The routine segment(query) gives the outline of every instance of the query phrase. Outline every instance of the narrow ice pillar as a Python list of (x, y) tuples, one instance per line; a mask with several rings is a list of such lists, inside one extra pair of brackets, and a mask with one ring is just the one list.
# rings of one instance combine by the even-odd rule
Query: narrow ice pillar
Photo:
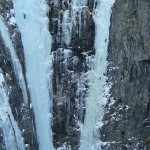
[(106, 103), (106, 98), (104, 94), (105, 88), (106, 78), (105, 74), (107, 70), (107, 52), (109, 37), (109, 31), (111, 12), (111, 7), (112, 7), (115, 0), (96, 0), (95, 3), (97, 3), (93, 16), (95, 23), (95, 47), (96, 53), (95, 58), (94, 69), (89, 71), (87, 74), (90, 82), (89, 84), (89, 88), (87, 100), (86, 105), (86, 113), (83, 127), (81, 133), (81, 141), (80, 150), (98, 150), (102, 149), (100, 148), (102, 143), (100, 140), (99, 135), (99, 128), (100, 128), (102, 124), (103, 112), (103, 107)]

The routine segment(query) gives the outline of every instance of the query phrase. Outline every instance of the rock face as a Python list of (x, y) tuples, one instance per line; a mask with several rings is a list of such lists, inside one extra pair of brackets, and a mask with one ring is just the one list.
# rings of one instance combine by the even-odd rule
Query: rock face
[(85, 111), (83, 107), (85, 104), (84, 100), (86, 93), (86, 87), (84, 79), (85, 78), (84, 74), (88, 69), (88, 61), (85, 56), (90, 56), (94, 54), (94, 23), (92, 18), (92, 14), (93, 8), (94, 3), (89, 1), (87, 5), (83, 6), (74, 6), (77, 8), (73, 8), (70, 4), (74, 1), (58, 1), (58, 3), (51, 1), (49, 5), (50, 7), (50, 31), (52, 35), (53, 39), (53, 43), (52, 48), (54, 58), (53, 67), (54, 71), (53, 80), (53, 92), (54, 96), (53, 103), (53, 126), (52, 128), (54, 136), (53, 135), (54, 145), (56, 148), (61, 146), (66, 143), (66, 147), (77, 150), (79, 146), (80, 137), (79, 122), (83, 122), (84, 116)]
[(25, 144), (29, 144), (29, 147), (32, 149), (37, 146), (36, 140), (36, 136), (34, 132), (34, 126), (33, 121), (34, 115), (32, 111), (29, 107), (30, 106), (26, 106), (23, 101), (23, 97), (22, 92), (18, 84), (18, 80), (17, 80), (13, 70), (14, 70), (12, 63), (11, 57), (8, 49), (6, 48), (2, 39), (0, 35), (0, 67), (4, 77), (7, 90), (8, 90), (9, 96), (9, 101), (14, 118), (18, 123), (19, 127), (22, 132), (22, 137), (23, 135)]
[[(24, 143), (26, 144), (26, 148), (29, 149), (37, 149), (38, 145), (36, 140), (36, 136), (34, 124), (34, 116), (32, 108), (31, 108), (24, 103), (22, 91), (20, 87), (16, 76), (15, 73), (13, 64), (9, 49), (6, 46), (3, 39), (0, 34), (0, 69), (3, 74), (5, 81), (5, 86), (7, 90), (9, 98), (9, 102), (15, 121), (17, 121), (20, 130), (24, 139)], [(22, 45), (20, 33), (15, 23), (11, 21), (12, 17), (14, 17), (13, 8), (12, 3), (9, 1), (1, 1), (0, 4), (0, 14), (3, 18), (4, 21), (8, 28), (12, 42), (18, 57), (23, 69), (23, 73), (25, 74), (25, 69), (23, 51), (23, 47)], [(1, 137), (2, 133), (0, 129), (0, 149), (5, 150), (6, 148), (4, 143), (4, 139)], [(28, 92), (28, 96), (29, 98), (29, 94)], [(0, 126), (1, 128), (1, 123)]]
[[(102, 145), (102, 149), (107, 150), (130, 150), (134, 149), (139, 150), (150, 150), (150, 80), (149, 76), (150, 72), (150, 17), (150, 1), (146, 0), (116, 0), (112, 12), (108, 53), (108, 63), (109, 63), (107, 71), (108, 80), (108, 84), (112, 84), (108, 101), (105, 107), (105, 112), (103, 120), (103, 125), (100, 131), (100, 140), (106, 143)], [(49, 29), (53, 39), (52, 47), (53, 61), (53, 122), (52, 130), (53, 134), (53, 142), (55, 149), (63, 146), (72, 150), (76, 150), (79, 149), (80, 137), (80, 124), (84, 122), (85, 108), (88, 84), (86, 73), (90, 68), (90, 58), (94, 57), (95, 53), (94, 47), (95, 29), (95, 25), (92, 16), (93, 10), (96, 4), (94, 4), (94, 0), (88, 0), (86, 5), (80, 3), (80, 5), (72, 5), (74, 0), (48, 0), (49, 10), (49, 18), (50, 22)], [(15, 75), (11, 57), (9, 51), (0, 35), (0, 71), (2, 71), (9, 94), (9, 101), (14, 118), (17, 122), (28, 150), (37, 150), (38, 146), (36, 137), (34, 121), (34, 116), (32, 108), (24, 104), (22, 92)], [(13, 7), (11, 1), (7, 1), (0, 1), (0, 15), (4, 18), (5, 22), (8, 27), (13, 44), (23, 69), (23, 73), (25, 77), (25, 68), (23, 50), (20, 33), (16, 23), (11, 21), (14, 16)], [(6, 148), (1, 129), (0, 130), (0, 149), (5, 150)], [(28, 91), (29, 104), (30, 102), (30, 95)]]
[(111, 96), (105, 108), (104, 124), (101, 130), (101, 138), (103, 142), (111, 142), (103, 146), (103, 149), (113, 150), (112, 149), (118, 150), (121, 149), (134, 149), (138, 150), (145, 149), (150, 149), (150, 84), (150, 80), (149, 76), (150, 72), (150, 41), (150, 26), (149, 22), (150, 18), (150, 1), (136, 0), (130, 1), (116, 0), (113, 10), (111, 21), (110, 34), (110, 39), (108, 51), (108, 60), (109, 64), (108, 69), (108, 82), (112, 83), (112, 87), (110, 92)]

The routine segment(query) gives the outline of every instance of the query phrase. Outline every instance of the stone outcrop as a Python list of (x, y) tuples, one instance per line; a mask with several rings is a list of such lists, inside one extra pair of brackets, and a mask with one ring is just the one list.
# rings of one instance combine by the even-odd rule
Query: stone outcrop
[(147, 150), (150, 149), (150, 80), (149, 76), (150, 72), (150, 26), (149, 22), (150, 18), (150, 2), (141, 0), (126, 0), (128, 1), (120, 0), (116, 0), (113, 9), (111, 20), (110, 35), (110, 39), (108, 51), (108, 60), (109, 64), (108, 69), (108, 82), (112, 83), (112, 87), (110, 91), (110, 98), (106, 106), (104, 120), (103, 118), (104, 124), (101, 130), (101, 139), (105, 142), (109, 142), (102, 148), (106, 150), (110, 150), (114, 149), (117, 150), (122, 149), (129, 150), (134, 149), (138, 150), (145, 149)]
[[(95, 26), (93, 21), (92, 16), (93, 7), (94, 3), (89, 1), (87, 6), (78, 6), (74, 9), (71, 5), (72, 1), (58, 1), (57, 5), (54, 1), (49, 2), (50, 10), (50, 16), (49, 14), (50, 22), (50, 31), (53, 38), (52, 52), (54, 57), (53, 68), (54, 73), (53, 76), (53, 126), (52, 128), (54, 136), (53, 137), (55, 147), (59, 147), (66, 143), (66, 147), (71, 147), (71, 149), (78, 149), (79, 145), (80, 137), (79, 122), (83, 122), (84, 118), (85, 108), (82, 107), (85, 105), (84, 99), (86, 94), (86, 86), (84, 82), (84, 77), (85, 77), (84, 73), (88, 70), (88, 61), (86, 57), (88, 56), (94, 55), (94, 28)], [(83, 86), (81, 87), (85, 89), (80, 89), (79, 86)], [(66, 39), (68, 35), (70, 39)]]

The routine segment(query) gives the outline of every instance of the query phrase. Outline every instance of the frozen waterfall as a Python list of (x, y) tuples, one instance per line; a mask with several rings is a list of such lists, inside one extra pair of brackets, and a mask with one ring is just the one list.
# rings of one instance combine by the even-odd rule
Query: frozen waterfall
[(21, 34), (24, 50), (26, 70), (26, 75), (32, 103), (35, 116), (35, 120), (37, 136), (39, 147), (40, 150), (53, 150), (52, 138), (51, 127), (51, 113), (50, 111), (51, 107), (51, 103), (49, 89), (49, 80), (50, 72), (47, 71), (50, 70), (50, 64), (51, 58), (50, 54), (51, 46), (51, 36), (48, 29), (48, 25), (49, 21), (47, 16), (48, 8), (47, 3), (46, 5), (46, 0), (13, 0), (14, 9), (15, 9), (16, 22), (21, 32)]
[(102, 124), (103, 110), (103, 106), (104, 106), (106, 102), (106, 98), (104, 94), (105, 92), (105, 84), (106, 78), (105, 74), (107, 70), (107, 60), (106, 62), (107, 56), (107, 52), (109, 37), (109, 28), (110, 24), (111, 8), (116, 0), (96, 0), (95, 3), (97, 3), (93, 16), (95, 23), (95, 47), (96, 53), (95, 58), (94, 69), (89, 71), (88, 74), (88, 78), (90, 79), (89, 88), (89, 93), (87, 98), (86, 107), (86, 113), (83, 127), (81, 133), (81, 141), (80, 150), (100, 150), (101, 144), (102, 143), (99, 139), (99, 128), (100, 128)]

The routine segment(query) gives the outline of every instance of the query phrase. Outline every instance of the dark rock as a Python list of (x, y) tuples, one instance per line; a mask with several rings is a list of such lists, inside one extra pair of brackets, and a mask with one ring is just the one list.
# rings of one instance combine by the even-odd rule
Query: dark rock
[(149, 44), (150, 36), (149, 32), (150, 8), (150, 1), (136, 0), (130, 1), (116, 0), (113, 9), (111, 20), (110, 35), (110, 39), (108, 51), (108, 60), (109, 64), (108, 69), (108, 82), (111, 82), (113, 84), (111, 90), (110, 89), (111, 98), (108, 102), (105, 109), (104, 124), (101, 130), (101, 141), (108, 142), (103, 149), (117, 149), (115, 150), (124, 149), (129, 150), (134, 149), (138, 150), (145, 149), (150, 149), (149, 136), (150, 138), (150, 130), (149, 123), (148, 119), (150, 114), (149, 110), (150, 102), (150, 80), (149, 76), (150, 72), (150, 56), (149, 58), (150, 50), (150, 42)]
[[(54, 96), (53, 107), (53, 125), (52, 129), (54, 134), (53, 138), (55, 147), (61, 147), (66, 142), (68, 146), (70, 145), (72, 150), (76, 150), (79, 146), (80, 136), (79, 126), (78, 123), (81, 122), (83, 123), (85, 111), (85, 104), (86, 88), (87, 90), (86, 83), (86, 77), (84, 80), (84, 74), (88, 69), (88, 62), (86, 56), (94, 55), (95, 51), (94, 50), (94, 30), (95, 26), (92, 17), (91, 13), (93, 10), (93, 5), (94, 5), (93, 1), (88, 1), (88, 7), (81, 7), (74, 10), (71, 6), (71, 1), (65, 0), (67, 1), (58, 1), (58, 6), (55, 5), (54, 1), (50, 1), (49, 5), (50, 7), (50, 12), (49, 16), (50, 20), (50, 31), (52, 35), (53, 39), (52, 49), (54, 58), (53, 67), (54, 71), (53, 78), (53, 92)], [(67, 23), (68, 26), (64, 33), (64, 15), (67, 11), (68, 14)], [(70, 42), (66, 42), (66, 38), (65, 34), (70, 35)], [(78, 89), (80, 84), (82, 84), (83, 89)], [(71, 24), (71, 27), (68, 25)]]
[[(1, 36), (0, 34), (0, 67), (2, 70), (4, 76), (6, 87), (8, 90), (9, 101), (13, 116), (14, 116), (15, 121), (17, 121), (20, 130), (24, 139), (24, 143), (29, 145), (29, 149), (36, 150), (38, 149), (38, 145), (37, 143), (35, 130), (34, 121), (34, 116), (32, 108), (31, 108), (24, 103), (23, 98), (22, 91), (19, 85), (17, 78), (16, 78), (14, 69), (11, 56), (9, 50), (5, 45)], [(23, 70), (24, 78), (25, 76), (25, 71), (24, 60), (23, 47), (22, 45), (20, 33), (18, 29), (16, 24), (11, 24), (9, 20), (14, 14), (10, 11), (14, 8), (11, 1), (0, 1), (0, 13), (3, 18), (4, 21), (8, 28), (13, 45), (20, 62), (22, 66)], [(3, 147), (4, 143), (0, 141), (0, 150), (2, 146)], [(28, 92), (28, 96), (30, 99), (29, 94)]]

